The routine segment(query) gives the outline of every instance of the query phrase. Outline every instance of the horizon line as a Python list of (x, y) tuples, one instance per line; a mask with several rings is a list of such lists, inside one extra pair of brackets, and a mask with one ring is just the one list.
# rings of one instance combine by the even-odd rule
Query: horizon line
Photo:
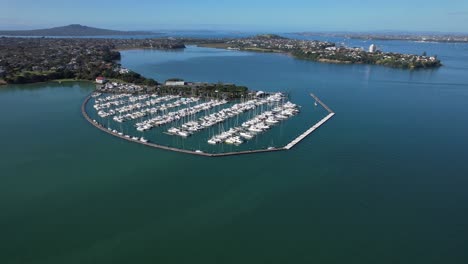
[[(189, 32), (204, 31), (213, 32), (220, 31), (241, 33), (260, 32), (282, 33), (286, 34), (305, 33), (352, 33), (356, 34), (361, 33), (367, 34), (374, 33), (380, 34), (384, 33), (389, 34), (401, 33), (414, 34), (468, 34), (468, 32), (452, 31), (444, 31), (438, 30), (434, 31), (426, 30), (415, 30), (383, 29), (363, 30), (355, 29), (357, 30), (343, 29), (320, 29), (300, 30), (260, 29), (240, 29), (232, 28), (233, 25), (200, 24), (195, 26), (204, 26), (199, 28), (191, 28), (186, 25), (178, 27), (168, 28), (164, 27), (148, 29), (130, 29), (118, 29), (118, 27), (108, 26), (93, 26), (76, 23), (71, 23), (71, 24), (55, 26), (42, 26), (36, 27), (28, 25), (27, 28), (20, 29), (11, 27), (4, 28), (0, 27), (0, 31), (25, 31), (49, 29), (59, 27), (64, 27), (72, 25), (78, 25), (95, 28), (112, 30), (133, 32), (138, 31), (156, 33), (161, 33), (157, 31), (185, 31)], [(246, 27), (246, 25), (242, 25), (241, 27)], [(209, 28), (211, 27), (220, 27), (218, 28)]]

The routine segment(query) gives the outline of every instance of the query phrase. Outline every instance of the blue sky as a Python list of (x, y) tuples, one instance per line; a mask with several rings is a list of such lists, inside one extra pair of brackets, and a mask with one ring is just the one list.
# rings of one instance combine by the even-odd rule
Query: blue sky
[(200, 0), (196, 1), (180, 0), (153, 0), (125, 1), (93, 0), (0, 0), (0, 29), (26, 29), (78, 24), (115, 29), (133, 30), (182, 29), (208, 29), (252, 31), (313, 31), (317, 30), (328, 31), (373, 31), (386, 30), (409, 31), (468, 32), (468, 0), (385, 0), (337, 0), (331, 1), (317, 0), (242, 0), (230, 1)]

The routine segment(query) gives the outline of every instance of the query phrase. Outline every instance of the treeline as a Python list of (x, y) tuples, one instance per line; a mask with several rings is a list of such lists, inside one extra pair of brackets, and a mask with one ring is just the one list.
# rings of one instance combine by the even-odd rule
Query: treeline
[(102, 54), (102, 59), (106, 62), (111, 62), (116, 61), (121, 59), (121, 55), (120, 52), (113, 50), (109, 50), (111, 49), (107, 47), (103, 55)]
[(150, 78), (146, 78), (137, 73), (133, 72), (122, 74), (118, 72), (108, 69), (102, 71), (95, 69), (91, 70), (87, 70), (83, 71), (75, 72), (68, 70), (63, 70), (47, 72), (23, 72), (19, 74), (12, 76), (8, 76), (4, 78), (5, 82), (13, 84), (24, 84), (29, 83), (44, 82), (53, 80), (68, 79), (73, 79), (94, 81), (98, 76), (103, 76), (110, 79), (115, 79), (130, 83), (149, 86), (155, 86), (159, 83), (155, 80)]
[(226, 99), (235, 99), (239, 98), (246, 97), (249, 91), (247, 87), (243, 86), (239, 86), (232, 84), (228, 84), (219, 83), (215, 84), (199, 84), (179, 86), (167, 86), (163, 85), (158, 88), (158, 92), (162, 94), (177, 94), (183, 96), (191, 96), (204, 97)]
[(350, 54), (340, 52), (336, 52), (332, 54), (326, 54), (319, 52), (311, 53), (313, 52), (305, 52), (301, 50), (297, 50), (292, 53), (296, 58), (309, 60), (318, 61), (322, 59), (346, 63), (356, 63), (371, 64), (375, 64), (375, 60), (371, 57), (369, 57), (364, 54), (359, 58), (348, 55)]
[(116, 79), (124, 81), (124, 82), (138, 84), (138, 85), (155, 86), (159, 84), (156, 80), (142, 76), (142, 75), (135, 72), (131, 71), (128, 73), (121, 74), (121, 73), (108, 69), (99, 74), (102, 76), (111, 79)]
[(44, 82), (52, 80), (63, 79), (71, 79), (75, 78), (75, 74), (71, 71), (67, 70), (61, 70), (63, 71), (41, 72), (23, 72), (20, 74), (12, 76), (8, 76), (4, 78), (5, 82), (15, 84), (24, 84), (29, 83)]
[(342, 52), (336, 52), (332, 54), (328, 54), (319, 52), (311, 53), (313, 52), (305, 52), (301, 50), (296, 50), (292, 52), (293, 56), (299, 59), (303, 59), (315, 61), (327, 60), (345, 63), (362, 64), (368, 64), (381, 65), (396, 68), (406, 69), (410, 69), (431, 68), (438, 67), (442, 65), (440, 60), (436, 60), (432, 61), (417, 60), (415, 56), (411, 56), (404, 58), (398, 54), (391, 54), (373, 53), (363, 52), (359, 53), (359, 56), (350, 56), (349, 54)]
[(416, 61), (418, 60), (406, 61), (396, 60), (393, 58), (386, 58), (388, 59), (376, 60), (374, 64), (387, 66), (395, 68), (410, 69), (415, 69), (432, 68), (441, 66), (441, 64), (439, 60), (431, 61)]

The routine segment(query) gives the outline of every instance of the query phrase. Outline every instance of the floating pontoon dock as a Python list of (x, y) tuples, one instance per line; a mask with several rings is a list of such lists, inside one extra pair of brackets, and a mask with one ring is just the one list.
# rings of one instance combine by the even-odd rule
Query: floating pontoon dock
[(317, 129), (335, 115), (335, 113), (317, 97), (313, 94), (309, 94), (321, 105), (329, 112), (329, 114), (317, 123), (300, 135), (295, 139), (285, 146), (284, 149), (289, 150)]

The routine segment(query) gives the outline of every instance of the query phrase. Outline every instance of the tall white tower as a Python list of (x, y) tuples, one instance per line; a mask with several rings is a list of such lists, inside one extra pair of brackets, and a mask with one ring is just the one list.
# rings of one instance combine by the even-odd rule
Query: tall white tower
[(371, 44), (369, 48), (369, 52), (372, 53), (376, 52), (377, 50), (377, 46), (375, 44)]

